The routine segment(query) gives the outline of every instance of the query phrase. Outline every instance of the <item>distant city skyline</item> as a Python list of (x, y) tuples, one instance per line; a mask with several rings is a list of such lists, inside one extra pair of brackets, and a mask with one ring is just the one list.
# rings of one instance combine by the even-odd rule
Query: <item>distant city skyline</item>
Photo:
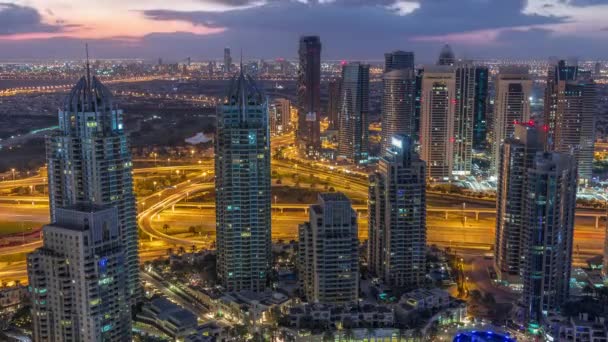
[[(385, 52), (400, 49), (416, 52), (417, 60), (422, 63), (432, 63), (444, 43), (452, 44), (457, 58), (543, 58), (553, 55), (569, 57), (573, 51), (585, 51), (581, 58), (603, 57), (608, 36), (603, 20), (608, 12), (608, 0), (525, 0), (510, 1), (488, 0), (463, 0), (459, 2), (410, 0), (381, 0), (359, 1), (333, 0), (238, 0), (176, 0), (168, 4), (161, 1), (108, 1), (83, 4), (74, 0), (9, 0), (0, 5), (0, 59), (39, 58), (75, 58), (81, 56), (83, 43), (88, 40), (95, 56), (101, 58), (150, 58), (161, 57), (169, 59), (202, 58), (221, 58), (224, 47), (229, 46), (236, 51), (242, 50), (251, 58), (296, 57), (297, 37), (311, 34), (320, 35), (324, 45), (323, 59), (342, 59), (381, 60)], [(364, 15), (365, 21), (358, 20)]]

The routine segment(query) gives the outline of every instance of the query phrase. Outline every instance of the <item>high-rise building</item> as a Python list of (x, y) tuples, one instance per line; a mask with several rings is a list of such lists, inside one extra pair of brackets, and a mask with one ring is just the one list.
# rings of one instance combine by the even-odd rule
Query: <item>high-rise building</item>
[(321, 148), (320, 137), (320, 89), (321, 67), (321, 51), (322, 45), (318, 36), (304, 36), (300, 38), (299, 49), (299, 61), (297, 91), (297, 102), (299, 113), (298, 124), (298, 128), (296, 136), (298, 145), (302, 154), (309, 156), (316, 156)]
[(489, 92), (488, 88), (489, 82), (489, 71), (487, 67), (479, 66), (475, 66), (475, 92), (474, 96), (475, 100), (474, 107), (474, 117), (473, 140), (473, 148), (480, 151), (486, 147), (487, 137), (487, 116)]
[(119, 342), (131, 340), (131, 321), (130, 296), (127, 284), (128, 270), (127, 259), (120, 232), (120, 224), (117, 207), (99, 207), (87, 204), (81, 204), (68, 208), (55, 208), (52, 224), (43, 227), (43, 246), (28, 255), (27, 261), (29, 285), (31, 295), (33, 332), (35, 341), (114, 341)]
[(122, 110), (118, 109), (111, 93), (97, 78), (87, 76), (80, 79), (65, 100), (59, 112), (59, 130), (46, 138), (46, 144), (49, 188), (49, 199), (51, 222), (57, 221), (57, 209), (87, 202), (97, 205), (109, 205), (118, 207), (118, 221), (119, 231), (126, 257), (127, 288), (132, 304), (136, 302), (140, 292), (138, 249), (138, 235), (136, 219), (136, 204), (133, 191), (132, 170), (132, 163), (128, 138), (124, 128)]
[(368, 161), (369, 113), (369, 65), (355, 62), (344, 65), (342, 71), (341, 101), (340, 116), (339, 147), (339, 155), (356, 164), (362, 163)]
[(414, 52), (409, 52), (401, 51), (397, 50), (389, 53), (385, 53), (385, 62), (384, 73), (386, 73), (395, 70), (403, 70), (405, 69), (414, 71), (415, 66), (414, 59)]
[(368, 264), (371, 271), (391, 286), (403, 287), (420, 285), (424, 279), (426, 271), (426, 175), (425, 164), (414, 150), (414, 141), (408, 136), (396, 135), (391, 138), (391, 145), (380, 160), (377, 172), (370, 176), (369, 201), (369, 219)]
[(456, 102), (454, 118), (453, 119), (453, 133), (452, 137), (453, 151), (453, 158), (452, 175), (457, 176), (465, 176), (471, 173), (472, 166), (473, 140), (476, 98), (476, 67), (470, 62), (459, 62), (455, 69), (456, 96), (453, 100)]
[(215, 147), (216, 224), (218, 261), (218, 277), (227, 291), (261, 291), (266, 288), (271, 259), (271, 226), (270, 145), (267, 101), (252, 79), (242, 72), (232, 80), (227, 97), (227, 101), (218, 107)]
[(595, 118), (597, 110), (597, 91), (595, 82), (592, 79), (585, 77), (579, 72), (578, 78), (573, 81), (560, 81), (556, 84), (557, 96), (555, 116), (555, 126), (553, 132), (553, 146), (555, 151), (573, 154), (578, 164), (579, 179), (586, 182), (592, 178), (595, 136)]
[(288, 131), (291, 125), (290, 115), (291, 111), (290, 100), (282, 98), (279, 98), (274, 100), (269, 109), (270, 133), (274, 135), (278, 134), (282, 134)]
[(445, 44), (440, 52), (440, 54), (437, 63), (437, 65), (442, 66), (452, 66), (456, 63), (455, 55), (451, 47), (447, 44), (446, 45)]
[(547, 137), (548, 141), (547, 145), (549, 150), (554, 150), (554, 137), (556, 124), (558, 95), (558, 84), (561, 82), (575, 81), (578, 76), (578, 66), (567, 65), (564, 60), (556, 60), (551, 62), (552, 64), (548, 69), (544, 99), (544, 124), (548, 126), (548, 133)]
[(422, 79), (421, 92), (420, 137), (421, 157), (427, 164), (427, 177), (436, 180), (446, 180), (451, 177), (454, 164), (454, 122), (456, 106), (456, 92), (455, 73), (453, 67), (445, 66), (433, 66), (425, 68)]
[(498, 172), (498, 165), (501, 154), (501, 145), (505, 140), (513, 135), (515, 127), (517, 123), (528, 122), (530, 115), (530, 106), (529, 99), (532, 89), (532, 80), (526, 67), (501, 67), (499, 73), (496, 78), (495, 85), (494, 118), (493, 122), (494, 132), (494, 141), (492, 159), (492, 169)]
[(398, 134), (405, 134), (411, 136), (416, 135), (415, 126), (416, 75), (413, 69), (395, 69), (388, 72), (383, 75), (383, 90), (381, 120), (382, 120), (382, 152), (391, 146), (391, 137)]
[(351, 205), (350, 199), (341, 193), (323, 193), (318, 195), (318, 203), (310, 206), (309, 213), (309, 222), (304, 223), (299, 226), (299, 236), (298, 265), (301, 289), (307, 301), (313, 303), (334, 304), (357, 303), (359, 287), (358, 250), (358, 231), (357, 216)]
[(527, 171), (534, 166), (534, 160), (538, 152), (543, 152), (546, 132), (540, 127), (526, 123), (519, 123), (514, 126), (514, 134), (510, 137), (506, 138), (501, 145), (498, 163), (497, 204), (496, 236), (495, 243), (495, 267), (499, 276), (500, 280), (514, 287), (522, 286), (522, 267), (524, 260), (527, 229), (527, 223), (525, 219), (525, 207), (527, 195)]
[(231, 51), (229, 47), (225, 47), (227, 48), (224, 48), (224, 72), (227, 73), (231, 73), (232, 71), (232, 62)]
[(531, 328), (535, 328), (538, 324), (542, 324), (543, 320), (547, 313), (558, 310), (568, 298), (572, 259), (572, 248), (577, 186), (577, 169), (575, 159), (570, 155), (557, 152), (537, 153), (531, 168), (527, 170), (526, 199), (524, 215), (524, 224), (526, 228), (526, 242), (523, 278), (524, 283), (522, 299), (525, 316)]
[(328, 107), (327, 112), (329, 123), (329, 129), (335, 130), (339, 130), (340, 124), (339, 119), (340, 107), (341, 79), (329, 81), (328, 90)]

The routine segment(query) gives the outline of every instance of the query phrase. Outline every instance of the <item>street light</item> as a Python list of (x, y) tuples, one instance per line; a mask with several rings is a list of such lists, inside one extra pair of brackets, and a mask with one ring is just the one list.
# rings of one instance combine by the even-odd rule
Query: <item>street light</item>
[(11, 169), (13, 180), (14, 182), (15, 179), (15, 169), (13, 168)]

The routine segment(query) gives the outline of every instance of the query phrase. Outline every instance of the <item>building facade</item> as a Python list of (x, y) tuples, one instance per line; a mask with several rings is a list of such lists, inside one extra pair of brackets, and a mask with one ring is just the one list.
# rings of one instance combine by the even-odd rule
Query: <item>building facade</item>
[(339, 141), (338, 151), (340, 156), (353, 163), (357, 164), (367, 162), (369, 155), (369, 65), (358, 63), (350, 63), (343, 66), (342, 75)]
[(329, 130), (339, 130), (340, 124), (339, 113), (340, 115), (340, 105), (341, 83), (341, 79), (337, 79), (329, 82), (328, 89), (328, 104), (327, 113), (329, 124)]
[(575, 160), (571, 155), (557, 152), (546, 152), (536, 154), (532, 167), (528, 169), (526, 187), (527, 197), (524, 214), (524, 224), (527, 229), (524, 255), (523, 290), (522, 300), (525, 311), (525, 317), (531, 328), (535, 328), (542, 323), (547, 313), (557, 311), (568, 298), (572, 260), (572, 251), (577, 185), (577, 169)]
[(595, 133), (595, 118), (597, 111), (597, 91), (595, 82), (591, 79), (583, 76), (580, 72), (578, 78), (573, 81), (559, 81), (555, 87), (557, 90), (557, 99), (555, 115), (555, 126), (553, 130), (553, 145), (555, 150), (559, 152), (568, 153), (573, 155), (578, 164), (579, 180), (584, 181), (589, 181), (592, 177), (594, 153)]
[(256, 292), (266, 289), (271, 259), (271, 230), (270, 145), (267, 101), (252, 79), (241, 72), (231, 83), (226, 102), (218, 107), (215, 147), (216, 224), (218, 261), (218, 277), (227, 291), (237, 291), (248, 290)]
[(475, 71), (475, 88), (474, 117), (473, 140), (473, 148), (477, 150), (482, 150), (486, 148), (487, 140), (487, 119), (489, 90), (489, 71), (487, 67), (480, 66), (476, 66)]
[(381, 120), (382, 120), (382, 153), (390, 147), (392, 135), (400, 134), (405, 134), (411, 136), (415, 134), (415, 121), (416, 77), (413, 67), (405, 69), (397, 69), (387, 72), (383, 75), (383, 90)]
[(456, 62), (455, 55), (450, 45), (447, 44), (442, 47), (440, 54), (438, 58), (437, 65), (442, 66), (453, 66)]
[(414, 141), (408, 136), (397, 135), (392, 138), (391, 145), (380, 160), (377, 172), (370, 176), (369, 200), (369, 207), (368, 264), (371, 271), (391, 286), (404, 287), (421, 285), (426, 274), (426, 168), (425, 164), (414, 150)]
[(498, 172), (499, 163), (502, 143), (513, 135), (517, 123), (528, 122), (530, 118), (530, 106), (529, 99), (532, 89), (532, 80), (526, 67), (501, 67), (495, 83), (496, 90), (495, 95), (493, 128), (494, 126), (494, 141), (492, 159), (492, 169)]
[(552, 65), (548, 68), (545, 93), (544, 96), (544, 124), (548, 126), (547, 145), (549, 150), (554, 150), (554, 139), (557, 114), (558, 92), (558, 84), (561, 82), (575, 81), (578, 77), (579, 70), (577, 65), (567, 65), (564, 60), (561, 60), (552, 62)]
[(298, 121), (298, 128), (296, 137), (300, 151), (303, 155), (310, 156), (317, 156), (321, 146), (320, 137), (320, 89), (321, 67), (321, 42), (319, 36), (302, 36), (300, 40), (298, 53), (299, 57), (298, 79), (297, 86), (297, 104), (299, 112)]
[(384, 73), (386, 73), (395, 70), (410, 70), (414, 71), (415, 67), (415, 61), (413, 52), (409, 52), (401, 51), (397, 50), (389, 53), (385, 53), (385, 60)]
[(476, 67), (470, 62), (459, 62), (455, 69), (456, 97), (453, 99), (456, 103), (453, 121), (453, 133), (452, 137), (453, 151), (453, 159), (452, 175), (457, 176), (466, 176), (471, 174), (472, 167), (472, 163), (475, 110), (476, 100)]
[(319, 195), (317, 204), (311, 205), (309, 211), (309, 222), (299, 225), (299, 235), (298, 268), (302, 293), (308, 302), (326, 304), (344, 304), (357, 302), (359, 287), (358, 250), (358, 231), (357, 216), (352, 207), (350, 199), (341, 193), (324, 193)]
[(291, 129), (291, 105), (289, 99), (280, 98), (274, 100), (270, 106), (269, 110), (270, 132), (273, 135), (277, 135), (285, 133)]
[(35, 341), (100, 341), (114, 341), (119, 342), (131, 340), (131, 312), (129, 300), (127, 256), (122, 244), (118, 211), (116, 207), (101, 207), (85, 204), (81, 204), (67, 209), (55, 208), (53, 223), (43, 228), (43, 246), (30, 254), (27, 259), (29, 285), (31, 293), (33, 333)]
[(226, 73), (230, 73), (233, 71), (232, 68), (232, 62), (231, 51), (229, 47), (225, 47), (227, 48), (224, 48), (224, 72)]
[(497, 211), (495, 249), (495, 267), (500, 280), (512, 287), (521, 287), (522, 283), (521, 276), (525, 253), (525, 247), (527, 228), (525, 209), (527, 194), (527, 173), (529, 168), (533, 167), (536, 154), (544, 151), (545, 132), (542, 128), (526, 123), (520, 123), (514, 126), (514, 135), (506, 139), (501, 146), (498, 165), (497, 198)]
[(454, 165), (454, 121), (456, 106), (456, 86), (454, 68), (447, 66), (425, 67), (422, 79), (421, 90), (420, 144), (421, 157), (427, 164), (427, 177), (436, 180), (447, 180), (451, 178)]
[(46, 138), (46, 147), (49, 188), (49, 201), (51, 222), (55, 222), (57, 218), (56, 212), (58, 208), (67, 207), (81, 203), (91, 203), (97, 205), (110, 205), (118, 208), (119, 230), (126, 256), (127, 285), (132, 304), (136, 303), (140, 292), (139, 276), (138, 235), (136, 219), (136, 203), (133, 191), (132, 162), (128, 137), (124, 127), (122, 110), (118, 109), (111, 93), (97, 78), (87, 76), (80, 79), (65, 100), (59, 112), (59, 130)]

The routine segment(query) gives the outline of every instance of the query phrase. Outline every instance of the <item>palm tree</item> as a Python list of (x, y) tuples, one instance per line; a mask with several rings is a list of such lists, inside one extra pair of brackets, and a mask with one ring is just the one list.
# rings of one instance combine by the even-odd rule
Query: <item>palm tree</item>
[(165, 233), (166, 234), (170, 227), (168, 224), (164, 224), (163, 227), (163, 229)]
[(191, 253), (194, 254), (196, 251), (196, 246), (194, 245), (193, 244), (190, 248)]

